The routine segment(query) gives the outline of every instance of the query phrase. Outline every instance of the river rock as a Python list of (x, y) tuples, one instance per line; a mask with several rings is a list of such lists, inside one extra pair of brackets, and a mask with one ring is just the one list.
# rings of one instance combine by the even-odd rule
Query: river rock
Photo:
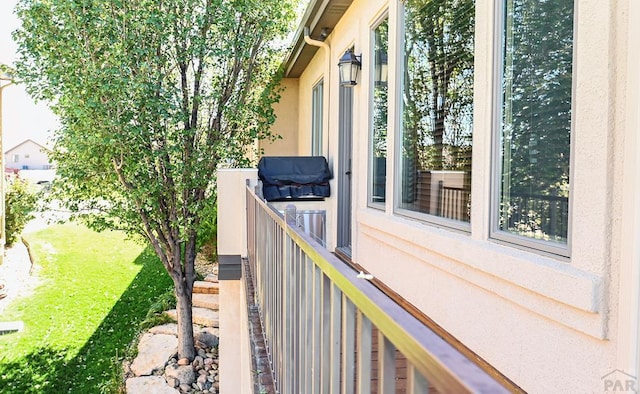
[(177, 379), (180, 383), (180, 385), (185, 384), (191, 385), (196, 379), (195, 373), (193, 369), (190, 365), (186, 366), (168, 365), (165, 370), (165, 376), (168, 378), (173, 378)]

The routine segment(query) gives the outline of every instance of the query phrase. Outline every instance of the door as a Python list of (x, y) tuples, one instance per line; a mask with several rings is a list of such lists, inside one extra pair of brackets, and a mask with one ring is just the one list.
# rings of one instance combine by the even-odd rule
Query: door
[(353, 88), (340, 86), (339, 95), (339, 140), (338, 209), (337, 247), (336, 250), (337, 254), (348, 259), (351, 258), (352, 226), (351, 218), (352, 214), (352, 146), (353, 122)]

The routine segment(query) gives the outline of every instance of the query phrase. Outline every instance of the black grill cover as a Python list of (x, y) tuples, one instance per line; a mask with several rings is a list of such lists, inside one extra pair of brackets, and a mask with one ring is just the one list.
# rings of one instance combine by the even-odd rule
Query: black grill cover
[(263, 197), (268, 201), (291, 199), (321, 198), (330, 196), (330, 190), (329, 181), (332, 177), (326, 159), (321, 156), (281, 156), (279, 157), (262, 157), (258, 164), (258, 175), (263, 184)]

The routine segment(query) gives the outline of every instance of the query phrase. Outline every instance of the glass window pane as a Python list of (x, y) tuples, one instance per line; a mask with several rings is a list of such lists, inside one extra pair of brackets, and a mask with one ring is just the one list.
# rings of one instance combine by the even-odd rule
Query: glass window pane
[(499, 230), (526, 237), (566, 244), (568, 235), (568, 216), (573, 44), (573, 1), (523, 0), (505, 0), (504, 27), (501, 131), (499, 201), (500, 205), (498, 226)]
[(473, 0), (407, 0), (404, 9), (405, 26), (402, 83), (402, 115), (400, 167), (399, 204), (401, 208), (464, 222), (470, 222), (470, 200), (472, 137), (473, 126), (474, 30), (475, 5)]
[(370, 141), (371, 162), (370, 195), (369, 201), (375, 203), (385, 203), (387, 143), (388, 121), (388, 42), (388, 19), (386, 19), (374, 29), (374, 58), (372, 74), (373, 78), (372, 125), (371, 124), (372, 133)]
[(323, 154), (322, 148), (323, 138), (323, 127), (322, 123), (323, 117), (323, 81), (319, 81), (313, 88), (312, 95), (312, 109), (311, 150), (311, 155), (316, 156), (322, 156)]

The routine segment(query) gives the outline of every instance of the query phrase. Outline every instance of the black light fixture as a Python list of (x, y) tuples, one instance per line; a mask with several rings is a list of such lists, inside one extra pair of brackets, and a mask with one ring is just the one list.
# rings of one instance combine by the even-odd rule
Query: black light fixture
[(374, 81), (376, 86), (383, 86), (387, 84), (388, 80), (388, 58), (387, 51), (383, 49), (380, 49), (375, 52), (375, 58)]
[(339, 70), (340, 85), (346, 87), (352, 87), (357, 85), (357, 79), (358, 73), (361, 67), (361, 56), (357, 56), (354, 54), (353, 49), (348, 49), (345, 53), (340, 59), (338, 64)]

